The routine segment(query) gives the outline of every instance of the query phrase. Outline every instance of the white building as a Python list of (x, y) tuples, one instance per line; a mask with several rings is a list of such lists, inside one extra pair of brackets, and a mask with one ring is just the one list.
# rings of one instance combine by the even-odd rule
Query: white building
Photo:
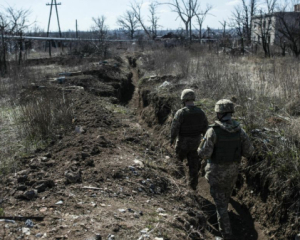
[(295, 6), (295, 12), (277, 12), (270, 14), (259, 15), (252, 17), (252, 23), (251, 21), (252, 26), (251, 39), (253, 43), (260, 43), (264, 40), (271, 45), (278, 43), (281, 41), (285, 41), (284, 38), (285, 32), (288, 28), (294, 31), (300, 30), (300, 4)]

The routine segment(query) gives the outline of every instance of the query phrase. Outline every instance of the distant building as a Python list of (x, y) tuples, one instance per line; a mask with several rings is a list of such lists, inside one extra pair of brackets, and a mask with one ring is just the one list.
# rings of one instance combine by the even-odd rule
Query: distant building
[(294, 31), (298, 29), (300, 30), (300, 4), (294, 6), (294, 12), (276, 12), (271, 14), (267, 14), (259, 15), (252, 17), (252, 28), (251, 39), (253, 43), (262, 43), (264, 40), (271, 45), (273, 45), (280, 42), (280, 41), (284, 41), (284, 32), (289, 28)]

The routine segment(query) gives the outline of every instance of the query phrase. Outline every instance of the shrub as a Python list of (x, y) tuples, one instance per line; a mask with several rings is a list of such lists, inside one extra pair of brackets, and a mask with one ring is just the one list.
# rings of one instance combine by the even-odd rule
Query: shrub
[(23, 98), (23, 103), (17, 108), (16, 117), (17, 122), (19, 127), (18, 128), (20, 135), (24, 138), (31, 141), (42, 141), (54, 138), (60, 132), (70, 128), (72, 121), (73, 115), (72, 104), (71, 102), (63, 91), (58, 91), (54, 89), (47, 89), (43, 90), (39, 90), (36, 92), (30, 92), (29, 99)]
[(179, 75), (183, 77), (189, 76), (188, 75), (190, 70), (191, 62), (191, 54), (182, 47), (175, 47), (177, 48), (173, 48), (169, 49), (169, 48), (158, 49), (154, 51), (153, 52), (151, 57), (155, 60), (151, 61), (154, 63), (154, 69), (157, 75), (171, 74), (175, 75)]

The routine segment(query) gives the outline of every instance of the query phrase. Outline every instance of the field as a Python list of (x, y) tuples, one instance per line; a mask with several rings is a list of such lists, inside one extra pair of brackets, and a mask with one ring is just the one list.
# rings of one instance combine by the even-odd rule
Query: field
[[(0, 117), (1, 135), (0, 176), (1, 180), (0, 201), (0, 214), (7, 216), (23, 216), (34, 221), (34, 228), (27, 227), (23, 221), (10, 222), (0, 222), (0, 239), (34, 239), (38, 237), (46, 239), (101, 239), (96, 235), (101, 235), (102, 239), (120, 239), (212, 239), (219, 235), (215, 210), (206, 179), (200, 176), (197, 192), (187, 188), (186, 180), (177, 176), (174, 162), (175, 152), (169, 145), (169, 136), (172, 117), (181, 106), (179, 97), (182, 89), (193, 88), (197, 95), (196, 103), (205, 111), (211, 124), (215, 120), (214, 105), (217, 100), (227, 97), (236, 103), (235, 118), (243, 124), (255, 147), (255, 156), (250, 159), (243, 159), (237, 184), (234, 190), (229, 210), (234, 232), (238, 239), (250, 240), (283, 239), (294, 239), (299, 232), (299, 188), (299, 150), (300, 130), (299, 123), (300, 109), (299, 105), (300, 71), (299, 60), (291, 57), (275, 57), (266, 59), (256, 55), (234, 56), (217, 50), (211, 46), (196, 44), (188, 47), (167, 48), (152, 45), (136, 46), (125, 49), (111, 49), (109, 57), (104, 60), (93, 56), (80, 58), (64, 54), (47, 59), (36, 53), (18, 66), (11, 60), (9, 74), (0, 80)], [(36, 221), (34, 217), (44, 216), (43, 221)]]

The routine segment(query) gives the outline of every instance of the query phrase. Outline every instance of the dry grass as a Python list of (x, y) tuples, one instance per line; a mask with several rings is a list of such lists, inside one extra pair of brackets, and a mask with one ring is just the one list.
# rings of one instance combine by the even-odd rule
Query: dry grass
[(72, 122), (73, 114), (72, 105), (63, 92), (59, 92), (52, 90), (46, 90), (40, 93), (30, 94), (30, 101), (25, 101), (20, 105), (15, 102), (12, 104), (7, 101), (5, 102), (1, 102), (0, 109), (0, 127), (1, 134), (0, 143), (1, 147), (0, 164), (0, 175), (10, 172), (15, 172), (18, 168), (18, 162), (17, 160), (19, 156), (25, 156), (39, 147), (44, 147), (47, 143), (72, 126)]
[(18, 163), (14, 158), (17, 154), (24, 150), (20, 141), (17, 136), (13, 119), (13, 110), (9, 104), (5, 101), (3, 99), (0, 103), (0, 153), (1, 151), (0, 158), (0, 175), (4, 174), (8, 172), (16, 171)]
[(64, 93), (51, 88), (49, 89), (41, 90), (38, 92), (29, 93), (30, 97), (26, 103), (19, 106), (17, 114), (16, 122), (18, 122), (19, 129), (19, 134), (22, 138), (26, 138), (30, 140), (37, 141), (41, 141), (50, 139), (55, 137), (59, 133), (63, 130), (68, 129), (72, 125), (73, 111), (71, 103)]
[[(1, 99), (0, 106), (0, 121), (1, 133), (0, 142), (1, 146), (0, 167), (0, 174), (16, 171), (18, 167), (18, 157), (28, 155), (37, 148), (42, 147), (57, 135), (72, 125), (73, 112), (71, 103), (66, 95), (62, 91), (58, 91), (49, 86), (46, 76), (54, 72), (55, 67), (51, 66), (47, 68), (40, 68), (21, 66), (15, 66), (11, 64), (9, 73), (6, 78), (0, 78), (0, 95)], [(37, 84), (37, 86), (45, 86), (45, 88), (34, 88), (31, 84)]]
[(198, 97), (198, 102), (206, 112), (211, 122), (214, 118), (214, 102), (223, 98), (233, 99), (238, 107), (235, 116), (243, 125), (251, 137), (256, 146), (257, 159), (263, 160), (261, 164), (267, 164), (269, 174), (280, 174), (279, 184), (284, 183), (287, 179), (300, 180), (299, 167), (299, 146), (300, 138), (299, 111), (300, 63), (297, 59), (290, 57), (276, 57), (269, 59), (261, 58), (253, 55), (237, 57), (221, 54), (214, 50), (209, 51), (202, 48), (192, 47), (192, 49), (177, 48), (169, 49), (158, 49), (143, 58), (143, 65), (149, 64), (154, 66), (152, 72), (160, 76), (171, 74), (182, 77), (177, 83), (178, 87), (173, 86), (172, 91), (178, 91), (178, 97), (182, 88), (191, 88), (195, 90)]

